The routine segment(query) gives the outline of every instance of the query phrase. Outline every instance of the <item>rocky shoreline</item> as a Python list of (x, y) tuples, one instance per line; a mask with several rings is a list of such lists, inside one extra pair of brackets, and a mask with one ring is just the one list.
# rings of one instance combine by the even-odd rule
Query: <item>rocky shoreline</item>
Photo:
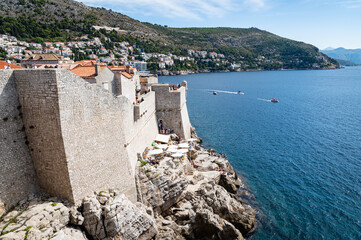
[(193, 142), (189, 144), (189, 150), (185, 158), (174, 159), (166, 156), (155, 162), (145, 162), (145, 155), (141, 156), (136, 171), (136, 181), (138, 197), (138, 202), (133, 203), (114, 189), (108, 189), (87, 197), (79, 205), (73, 206), (68, 202), (46, 196), (33, 196), (21, 202), (13, 209), (0, 218), (0, 240), (21, 239), (51, 239), (55, 240), (86, 239), (208, 239), (242, 239), (252, 233), (255, 228), (255, 210), (237, 197), (238, 189), (242, 184), (229, 162), (221, 155), (210, 149), (205, 149), (201, 147), (199, 139), (193, 131)]

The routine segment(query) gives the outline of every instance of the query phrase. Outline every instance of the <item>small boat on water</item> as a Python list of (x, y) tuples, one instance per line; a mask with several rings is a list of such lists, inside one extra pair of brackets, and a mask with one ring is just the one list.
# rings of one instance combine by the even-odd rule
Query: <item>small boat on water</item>
[(272, 97), (271, 102), (276, 103), (278, 103), (280, 101), (274, 98), (273, 99)]
[(217, 95), (217, 91), (216, 93), (214, 90), (213, 95)]
[(244, 94), (244, 92), (240, 91), (238, 91), (237, 94)]

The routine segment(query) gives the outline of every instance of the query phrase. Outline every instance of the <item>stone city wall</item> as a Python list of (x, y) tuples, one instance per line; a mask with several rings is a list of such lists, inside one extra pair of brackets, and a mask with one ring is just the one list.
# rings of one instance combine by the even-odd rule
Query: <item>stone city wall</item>
[(69, 171), (66, 157), (61, 129), (57, 81), (54, 70), (16, 70), (14, 73), (20, 103), (22, 106), (23, 119), (27, 137), (28, 137), (30, 153), (33, 161), (38, 178), (40, 186), (44, 191), (50, 194), (73, 201), (73, 195), (69, 175)]
[(132, 104), (128, 105), (123, 117), (124, 121), (124, 128), (126, 139), (126, 146), (129, 156), (132, 167), (133, 172), (134, 172), (137, 160), (137, 153), (142, 153), (146, 147), (149, 147), (157, 135), (158, 131), (157, 122), (155, 112), (155, 92), (150, 92), (145, 95), (143, 95), (144, 101), (138, 105), (134, 105)]
[(156, 92), (156, 114), (158, 121), (162, 120), (164, 128), (169, 129), (173, 129), (176, 134), (185, 139), (190, 138), (191, 134), (191, 126), (189, 118), (188, 113), (186, 102), (186, 87), (184, 86), (176, 90), (170, 90), (170, 84), (156, 84), (152, 86), (152, 90)]
[[(6, 193), (0, 197), (0, 202), (12, 204), (29, 194), (38, 191), (37, 182), (42, 190), (54, 196), (67, 199), (75, 203), (92, 192), (115, 188), (126, 194), (132, 201), (136, 200), (135, 180), (134, 176), (138, 153), (142, 153), (146, 147), (150, 145), (158, 133), (157, 118), (163, 120), (166, 127), (174, 129), (177, 134), (184, 138), (190, 138), (190, 125), (186, 103), (186, 88), (183, 87), (176, 91), (169, 91), (169, 85), (159, 84), (153, 87), (154, 92), (144, 95), (144, 102), (136, 106), (125, 96), (115, 96), (98, 85), (90, 84), (81, 78), (64, 69), (51, 69), (41, 70), (3, 70), (0, 75), (1, 83), (1, 100), (0, 107), (2, 124), (0, 128), (0, 144), (2, 152), (1, 161), (1, 193)], [(128, 86), (127, 90), (129, 95), (134, 92), (135, 83), (126, 79)], [(22, 115), (23, 119), (17, 117)]]
[(53, 195), (75, 202), (95, 191), (100, 191), (111, 188), (117, 188), (126, 194), (132, 200), (136, 199), (135, 181), (130, 167), (128, 154), (124, 146), (125, 142), (122, 119), (125, 105), (131, 105), (126, 98), (116, 98), (100, 86), (90, 84), (67, 70), (59, 69), (57, 70), (20, 70), (15, 73), (19, 94), (23, 100), (24, 108), (24, 119), (29, 139), (32, 157), (36, 168), (40, 184), (43, 190)]
[(16, 88), (15, 80), (13, 76), (13, 70), (0, 70), (0, 217), (4, 211), (5, 211), (29, 194), (38, 192), (39, 190), (37, 179), (32, 160), (29, 153), (28, 142), (25, 132), (25, 127), (22, 118), (22, 107), (18, 100), (18, 96)]
[(68, 71), (58, 71), (57, 74), (59, 93), (59, 101), (61, 116), (61, 123), (65, 149), (66, 153), (74, 197), (76, 200), (81, 199), (93, 191), (98, 191), (106, 190), (111, 188), (118, 189), (127, 195), (129, 199), (136, 201), (135, 181), (133, 176), (128, 154), (124, 146), (125, 140), (123, 121), (125, 106), (130, 105), (129, 101), (124, 97), (115, 97), (100, 86), (88, 84), (80, 78)]

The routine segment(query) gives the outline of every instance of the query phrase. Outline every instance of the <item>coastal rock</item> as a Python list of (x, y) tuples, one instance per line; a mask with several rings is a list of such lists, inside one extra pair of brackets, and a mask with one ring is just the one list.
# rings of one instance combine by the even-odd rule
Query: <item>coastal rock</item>
[[(204, 200), (207, 205), (217, 214), (222, 218), (228, 221), (234, 225), (242, 234), (247, 235), (251, 232), (255, 225), (255, 213), (253, 209), (247, 206), (244, 206), (240, 201), (240, 200), (232, 196), (222, 187), (218, 185), (214, 185), (209, 183), (207, 184), (203, 184), (197, 192), (198, 197)], [(202, 204), (197, 206), (205, 208)]]
[[(68, 227), (66, 228), (65, 228), (56, 233), (51, 239), (52, 240), (86, 240), (88, 239), (83, 232), (80, 229)], [(28, 239), (33, 239), (29, 237), (28, 237)]]
[(233, 194), (236, 194), (238, 190), (237, 186), (235, 185), (228, 175), (224, 174), (223, 173), (220, 177), (218, 184), (223, 187), (229, 192)]
[[(188, 185), (188, 180), (183, 177), (179, 176), (169, 176), (161, 175), (161, 173), (155, 173), (150, 170), (140, 169), (139, 170), (140, 187), (143, 201), (144, 204), (151, 207), (158, 213), (159, 213), (168, 209), (179, 200), (180, 197)], [(144, 171), (150, 171), (147, 175)]]
[(101, 205), (94, 195), (93, 197), (88, 197), (83, 200), (83, 212), (84, 220), (83, 225), (89, 235), (96, 239), (104, 239), (106, 236), (105, 230), (103, 224), (103, 219)]
[(74, 206), (70, 208), (70, 223), (77, 226), (81, 226), (82, 225), (84, 221), (84, 217), (82, 215), (78, 210), (76, 206)]
[(157, 230), (154, 219), (149, 215), (148, 215), (144, 206), (139, 208), (131, 202), (122, 194), (122, 195), (116, 197), (111, 205), (103, 208), (104, 222), (105, 227), (106, 231), (108, 237), (114, 237), (116, 236), (121, 239), (151, 239), (157, 234)]
[(58, 201), (43, 201), (40, 199), (34, 199), (31, 201), (23, 204), (13, 211), (10, 212), (4, 217), (2, 222), (0, 223), (1, 235), (0, 239), (24, 239), (27, 235), (29, 239), (48, 239), (63, 228), (69, 223), (69, 208), (67, 207), (67, 203)]
[(196, 239), (220, 239), (220, 240), (236, 239), (243, 240), (242, 234), (231, 224), (228, 221), (224, 220), (217, 215), (206, 209), (201, 209), (203, 210), (198, 211), (194, 219), (193, 231)]

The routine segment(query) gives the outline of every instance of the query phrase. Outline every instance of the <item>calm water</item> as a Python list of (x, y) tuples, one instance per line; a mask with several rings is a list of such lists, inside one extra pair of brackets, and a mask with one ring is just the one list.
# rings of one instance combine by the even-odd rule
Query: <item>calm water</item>
[[(188, 108), (191, 121), (199, 136), (203, 138), (206, 146), (228, 154), (231, 163), (242, 176), (256, 200), (255, 204), (259, 211), (259, 229), (250, 239), (361, 239), (361, 67), (355, 67), (338, 70), (310, 71), (284, 71), (262, 72), (216, 73), (168, 77), (161, 77), (160, 82), (180, 83), (183, 79), (188, 81)], [(234, 92), (241, 90), (246, 94), (240, 95), (218, 91), (218, 95), (214, 96), (210, 89)], [(266, 101), (274, 97), (280, 100), (279, 104)]]

